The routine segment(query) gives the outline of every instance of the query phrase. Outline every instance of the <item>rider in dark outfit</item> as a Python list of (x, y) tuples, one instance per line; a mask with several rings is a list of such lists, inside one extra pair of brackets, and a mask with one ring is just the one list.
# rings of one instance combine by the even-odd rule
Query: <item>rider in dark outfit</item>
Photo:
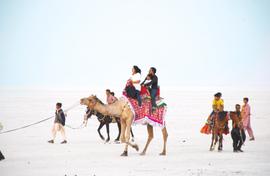
[(158, 77), (156, 75), (156, 68), (152, 67), (151, 67), (149, 71), (149, 73), (151, 76), (151, 81), (148, 83), (144, 84), (146, 80), (146, 79), (143, 81), (141, 85), (142, 85), (146, 86), (150, 88), (150, 92), (152, 107), (153, 110), (157, 108), (156, 102), (156, 98), (158, 89)]

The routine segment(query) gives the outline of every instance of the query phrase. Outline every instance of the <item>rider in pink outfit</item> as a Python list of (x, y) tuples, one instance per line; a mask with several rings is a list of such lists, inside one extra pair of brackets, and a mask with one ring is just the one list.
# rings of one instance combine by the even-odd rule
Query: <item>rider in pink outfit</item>
[(249, 99), (248, 98), (244, 98), (243, 100), (244, 104), (242, 107), (242, 112), (241, 112), (243, 120), (243, 125), (245, 130), (247, 130), (250, 138), (250, 140), (255, 140), (253, 133), (253, 131), (251, 127), (250, 120), (250, 105), (248, 103)]
[(113, 91), (112, 93), (109, 89), (106, 90), (107, 102), (109, 104), (113, 104), (116, 100), (117, 102), (117, 98), (113, 95), (112, 96)]

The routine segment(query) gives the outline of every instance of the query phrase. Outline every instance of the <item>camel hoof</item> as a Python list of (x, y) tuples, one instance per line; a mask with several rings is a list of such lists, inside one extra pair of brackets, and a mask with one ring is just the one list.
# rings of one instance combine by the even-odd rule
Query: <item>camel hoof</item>
[(126, 151), (125, 151), (119, 156), (128, 156), (128, 152)]
[(123, 140), (121, 137), (120, 141), (121, 143), (125, 143), (126, 142), (124, 138)]
[(136, 143), (133, 147), (136, 151), (139, 151), (139, 147)]
[(115, 140), (114, 143), (116, 144), (120, 144), (120, 141), (119, 140)]
[(165, 156), (166, 154), (166, 152), (163, 152), (158, 155), (162, 156)]
[(140, 154), (141, 156), (145, 156), (146, 153), (145, 152), (141, 152)]

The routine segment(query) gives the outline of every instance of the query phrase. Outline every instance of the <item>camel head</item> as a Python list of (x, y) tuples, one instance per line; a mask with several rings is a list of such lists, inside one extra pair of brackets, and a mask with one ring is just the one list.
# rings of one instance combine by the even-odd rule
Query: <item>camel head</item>
[(83, 98), (80, 100), (80, 104), (82, 105), (86, 105), (87, 106), (91, 109), (93, 109), (96, 104), (97, 104), (98, 100), (98, 98), (94, 95), (92, 95), (87, 98)]

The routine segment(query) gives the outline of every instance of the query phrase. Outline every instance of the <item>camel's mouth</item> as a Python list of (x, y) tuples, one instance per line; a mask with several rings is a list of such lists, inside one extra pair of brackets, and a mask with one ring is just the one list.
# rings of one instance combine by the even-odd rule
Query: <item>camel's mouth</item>
[(80, 102), (81, 105), (84, 105), (84, 99), (81, 99)]

